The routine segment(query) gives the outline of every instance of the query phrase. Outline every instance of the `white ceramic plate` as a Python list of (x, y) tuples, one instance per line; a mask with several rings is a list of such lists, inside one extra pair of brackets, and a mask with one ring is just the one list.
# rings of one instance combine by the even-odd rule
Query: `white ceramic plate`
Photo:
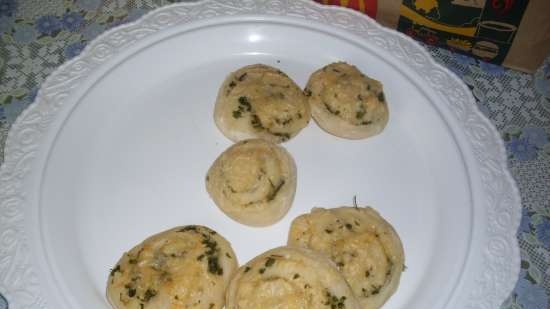
[[(177, 225), (200, 224), (212, 227), (231, 241), (241, 263), (270, 248), (284, 244), (291, 219), (315, 206), (331, 207), (351, 204), (354, 195), (360, 204), (371, 205), (393, 224), (404, 242), (407, 268), (397, 292), (383, 308), (497, 308), (512, 289), (519, 270), (519, 256), (515, 234), (520, 214), (519, 195), (506, 168), (503, 145), (491, 124), (479, 113), (467, 88), (451, 73), (435, 63), (421, 47), (401, 34), (382, 28), (370, 19), (355, 12), (302, 1), (218, 1), (175, 5), (154, 11), (135, 23), (109, 31), (90, 44), (79, 57), (62, 66), (44, 84), (34, 105), (22, 114), (9, 133), (5, 163), (1, 171), (0, 211), (5, 219), (0, 230), (5, 245), (0, 252), (0, 291), (10, 299), (10, 308), (108, 308), (104, 293), (108, 272), (122, 253), (149, 235)], [(390, 121), (383, 134), (367, 140), (355, 141), (336, 138), (320, 130), (313, 121), (302, 133), (284, 145), (295, 158), (298, 168), (298, 187), (294, 206), (283, 220), (268, 228), (249, 228), (227, 218), (209, 198), (204, 185), (205, 172), (216, 157), (231, 143), (214, 126), (212, 115), (217, 88), (229, 72), (247, 64), (263, 63), (279, 67), (303, 86), (311, 72), (338, 59), (357, 65), (363, 72), (383, 82), (390, 109)]]

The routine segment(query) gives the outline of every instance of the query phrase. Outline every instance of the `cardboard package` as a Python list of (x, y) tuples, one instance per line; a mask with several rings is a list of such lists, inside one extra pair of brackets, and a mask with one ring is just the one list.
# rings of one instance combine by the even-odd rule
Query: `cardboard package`
[(314, 0), (323, 4), (344, 6), (360, 11), (370, 16), (383, 25), (400, 31), (424, 43), (445, 48), (495, 64), (527, 72), (534, 72), (550, 54), (550, 0)]

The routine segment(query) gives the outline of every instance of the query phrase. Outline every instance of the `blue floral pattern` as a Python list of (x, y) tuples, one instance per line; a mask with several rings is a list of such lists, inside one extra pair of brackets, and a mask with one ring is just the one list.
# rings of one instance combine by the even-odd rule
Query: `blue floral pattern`
[(62, 20), (63, 27), (68, 30), (73, 31), (77, 30), (81, 25), (82, 24), (84, 19), (82, 15), (76, 12), (69, 12), (65, 14), (64, 13)]
[(536, 226), (536, 232), (537, 238), (542, 244), (545, 248), (549, 249), (550, 247), (550, 221), (548, 218), (544, 218), (542, 223)]
[(543, 128), (530, 126), (522, 129), (509, 129), (504, 131), (503, 138), (506, 143), (506, 147), (509, 155), (509, 158), (521, 161), (531, 161), (537, 159), (542, 151), (543, 151), (545, 146), (550, 143), (550, 132)]
[(17, 7), (17, 2), (14, 0), (0, 0), (0, 16), (11, 16), (15, 14)]
[(509, 142), (507, 143), (507, 147), (509, 152), (513, 154), (511, 155), (521, 161), (526, 161), (535, 159), (537, 156), (536, 149), (534, 145), (530, 144), (528, 140), (524, 138), (520, 138), (518, 139), (514, 138)]
[(524, 309), (548, 309), (548, 296), (544, 288), (534, 283), (528, 279), (525, 278), (529, 275), (522, 276), (523, 272), (522, 272), (519, 279), (515, 289), (517, 293), (517, 303)]
[(69, 45), (65, 48), (64, 53), (64, 54), (67, 60), (74, 57), (80, 54), (82, 50), (83, 50), (85, 46), (84, 44), (80, 42), (76, 42)]
[(36, 22), (36, 28), (40, 33), (44, 34), (51, 35), (55, 32), (61, 29), (62, 25), (58, 17), (54, 16), (41, 16)]
[[(550, 273), (550, 68), (550, 57), (534, 75), (510, 70), (432, 46), (426, 46), (437, 61), (446, 66), (467, 84), (476, 99), (478, 108), (490, 119), (500, 132), (506, 146), (510, 169), (521, 191), (523, 206), (521, 223), (517, 233), (522, 255), (521, 273), (514, 292), (503, 305), (502, 309), (549, 309)], [(94, 39), (104, 31), (120, 24), (133, 21), (152, 9), (175, 1), (168, 0), (122, 1), (115, 6), (113, 1), (94, 0), (48, 1), (48, 5), (58, 6), (48, 9), (46, 13), (40, 13), (41, 7), (37, 4), (35, 14), (23, 14), (22, 1), (10, 0), (0, 0), (0, 162), (3, 155), (4, 142), (9, 127), (20, 113), (34, 100), (40, 84), (50, 73), (64, 61), (78, 55), (90, 40)], [(0, 309), (7, 309), (7, 304), (0, 294)]]

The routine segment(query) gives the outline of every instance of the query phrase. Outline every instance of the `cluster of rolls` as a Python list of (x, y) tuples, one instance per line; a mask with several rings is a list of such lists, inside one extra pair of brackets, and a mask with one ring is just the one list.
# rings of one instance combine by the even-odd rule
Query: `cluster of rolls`
[[(192, 308), (221, 309), (295, 308), (306, 309), (378, 309), (396, 291), (404, 266), (404, 255), (402, 243), (394, 228), (371, 207), (317, 208), (294, 219), (290, 227), (287, 243), (259, 255), (240, 267), (230, 243), (216, 231), (204, 226), (193, 225), (177, 227), (149, 237), (123, 255), (109, 274), (107, 286), (107, 299), (115, 309), (177, 309)], [(382, 131), (388, 120), (388, 111), (381, 83), (367, 77), (352, 65), (339, 62), (328, 65), (312, 74), (305, 90), (300, 89), (286, 74), (275, 68), (259, 64), (244, 67), (230, 74), (220, 89), (214, 111), (215, 123), (224, 135), (235, 142), (214, 161), (206, 176), (206, 189), (217, 206), (233, 220), (251, 226), (268, 226), (280, 220), (290, 210), (296, 189), (296, 166), (290, 154), (278, 144), (293, 138), (314, 118), (321, 128), (334, 135), (352, 139), (366, 138)]]
[(240, 267), (230, 243), (217, 232), (203, 226), (185, 226), (174, 228), (150, 237), (123, 255), (109, 275), (107, 289), (108, 300), (115, 309), (181, 309), (185, 308), (228, 309), (286, 308), (307, 309), (376, 309), (381, 307), (397, 288), (404, 265), (404, 255), (402, 243), (392, 226), (370, 207), (340, 207), (331, 209), (315, 208), (309, 213), (295, 218), (290, 227), (287, 244), (264, 252)]
[(209, 170), (206, 179), (206, 188), (216, 205), (231, 218), (243, 224), (254, 226), (267, 226), (279, 221), (291, 207), (296, 189), (296, 168), (293, 158), (284, 148), (278, 145), (291, 139), (307, 126), (312, 116), (325, 131), (340, 137), (352, 139), (366, 138), (380, 133), (388, 122), (388, 109), (381, 83), (364, 75), (355, 66), (342, 62), (327, 65), (312, 74), (303, 91), (287, 74), (273, 67), (261, 64), (246, 66), (230, 74), (220, 88), (214, 109), (214, 119), (217, 126), (225, 136), (236, 143), (220, 155)]

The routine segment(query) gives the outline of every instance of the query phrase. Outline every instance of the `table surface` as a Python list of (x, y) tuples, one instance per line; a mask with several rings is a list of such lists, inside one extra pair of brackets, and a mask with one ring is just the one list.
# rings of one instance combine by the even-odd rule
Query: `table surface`
[[(513, 292), (503, 304), (501, 308), (550, 309), (550, 94), (550, 57), (535, 74), (527, 74), (484, 63), (452, 52), (428, 46), (429, 51), (435, 59), (459, 76), (472, 90), (479, 108), (492, 122), (500, 133), (505, 142), (510, 170), (520, 189), (523, 207), (521, 224), (517, 233), (521, 254), (521, 271), (519, 280)], [(0, 158), (3, 158), (4, 142), (10, 126), (21, 112), (33, 101), (41, 82), (63, 62), (78, 55), (86, 44), (104, 31), (118, 25), (135, 20), (150, 10), (177, 1), (155, 0), (112, 1), (94, 0), (0, 0)], [(1, 282), (5, 279), (0, 278), (0, 309), (6, 309), (13, 294)], [(0, 274), (4, 273), (2, 261), (2, 250), (0, 246)], [(3, 219), (2, 209), (0, 200), (0, 225)]]

